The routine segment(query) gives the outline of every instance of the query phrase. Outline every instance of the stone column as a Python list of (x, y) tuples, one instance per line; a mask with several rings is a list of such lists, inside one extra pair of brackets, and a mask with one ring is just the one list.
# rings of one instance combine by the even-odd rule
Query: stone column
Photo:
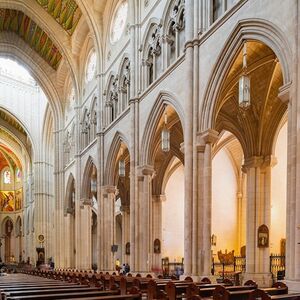
[(54, 239), (55, 247), (54, 258), (54, 262), (57, 267), (65, 265), (64, 264), (64, 212), (63, 202), (64, 198), (64, 183), (63, 160), (63, 130), (54, 131), (55, 156), (54, 161), (55, 162), (54, 167), (54, 180), (55, 192), (54, 190), (55, 198), (55, 205), (54, 210), (55, 218), (54, 216), (55, 221), (54, 226), (55, 235)]
[(115, 259), (114, 254), (112, 251), (112, 247), (115, 243), (115, 200), (116, 188), (113, 186), (103, 186), (103, 212), (102, 216), (103, 220), (103, 232), (102, 230), (103, 236), (102, 235), (103, 243), (102, 248), (103, 254), (103, 271), (111, 271), (115, 270)]
[(237, 206), (238, 204), (237, 213), (237, 218), (238, 222), (237, 229), (237, 234), (238, 240), (237, 245), (238, 249), (245, 245), (246, 241), (245, 242), (246, 235), (246, 229), (245, 231), (246, 222), (246, 174), (240, 170), (237, 184), (238, 188), (237, 195)]
[(193, 205), (193, 238), (192, 242), (193, 248), (193, 258), (192, 265), (193, 263), (192, 274), (194, 276), (210, 276), (211, 272), (211, 237), (212, 215), (212, 207), (211, 209), (212, 201), (212, 146), (218, 139), (218, 132), (211, 129), (209, 129), (197, 135), (197, 175), (198, 173), (197, 182), (197, 186), (196, 193)]
[(80, 263), (76, 266), (79, 268), (85, 270), (90, 270), (92, 265), (92, 240), (91, 242), (92, 234), (92, 222), (91, 200), (89, 199), (81, 199), (80, 214), (79, 218), (80, 222), (80, 240), (79, 244), (80, 250), (80, 259), (79, 257)]
[(129, 263), (130, 256), (127, 254), (126, 253), (126, 245), (129, 241), (130, 243), (130, 210), (129, 206), (121, 206), (122, 218), (122, 262), (125, 263)]
[(271, 169), (275, 161), (274, 157), (267, 157), (255, 156), (250, 158), (245, 159), (245, 163), (243, 167), (247, 174), (247, 195), (246, 238), (246, 269), (245, 280), (250, 279), (250, 278), (255, 281), (261, 286), (270, 286), (272, 282), (272, 278), (269, 268), (269, 258), (270, 254), (268, 242), (266, 246), (262, 247), (259, 242), (258, 230), (261, 225), (265, 225), (270, 230), (271, 209), (270, 211), (271, 195)]
[(185, 114), (185, 118), (187, 121), (184, 127), (184, 167), (185, 186), (184, 191), (185, 195), (184, 210), (184, 229), (185, 227), (184, 236), (184, 271), (186, 275), (192, 275), (192, 267), (193, 255), (192, 251), (193, 247), (192, 245), (193, 223), (193, 150), (194, 126), (193, 122), (194, 120), (193, 97), (193, 58), (194, 54), (193, 43), (192, 41), (194, 37), (193, 34), (193, 0), (186, 0), (185, 4), (186, 10), (185, 9), (186, 15), (186, 39), (187, 41), (185, 47), (186, 54), (185, 58), (186, 62), (186, 79), (189, 84), (187, 85), (186, 89), (185, 108), (184, 106)]
[[(298, 122), (299, 100), (298, 92), (299, 90), (299, 65), (300, 49), (298, 45), (298, 52), (294, 59), (294, 64), (297, 68), (293, 74), (292, 83), (286, 84), (280, 88), (278, 97), (284, 102), (288, 103), (288, 144), (287, 167), (287, 195), (286, 218), (286, 279), (285, 281), (288, 286), (290, 291), (300, 292), (300, 215), (299, 178), (299, 167), (298, 158), (300, 157), (298, 136), (299, 136)], [(298, 19), (295, 28), (299, 29), (299, 21)], [(298, 4), (298, 11), (297, 16), (299, 17), (300, 7)]]
[[(161, 243), (161, 251), (162, 249), (162, 202), (166, 200), (166, 199), (165, 195), (153, 195), (152, 198), (152, 236), (153, 236), (152, 240), (159, 239)], [(153, 253), (152, 258), (152, 269), (155, 270), (161, 269), (161, 253)], [(153, 251), (153, 244), (151, 250)]]
[(154, 173), (154, 170), (152, 166), (144, 166), (139, 169), (139, 184), (138, 197), (139, 206), (137, 212), (138, 213), (137, 217), (138, 223), (135, 224), (136, 228), (136, 238), (135, 242), (137, 246), (139, 254), (139, 259), (136, 267), (136, 271), (143, 272), (148, 272), (151, 270), (152, 262), (152, 256), (153, 250), (151, 246), (153, 242), (152, 231), (152, 177)]

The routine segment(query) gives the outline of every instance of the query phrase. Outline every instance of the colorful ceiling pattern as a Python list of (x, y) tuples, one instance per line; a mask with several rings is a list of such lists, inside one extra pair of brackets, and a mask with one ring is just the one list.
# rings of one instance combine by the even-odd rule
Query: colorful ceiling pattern
[(1, 142), (0, 145), (0, 172), (4, 167), (8, 166), (11, 168), (15, 169), (17, 167), (22, 170), (20, 161), (17, 156), (17, 155), (4, 145)]
[(23, 12), (11, 9), (0, 9), (0, 31), (8, 31), (16, 33), (19, 36), (47, 62), (53, 69), (57, 70), (58, 67), (62, 58), (62, 56), (60, 52), (48, 35), (32, 20), (27, 16)]
[(82, 13), (78, 6), (74, 0), (36, 0), (48, 13), (52, 15), (52, 17), (71, 35), (72, 35), (79, 21), (82, 14)]

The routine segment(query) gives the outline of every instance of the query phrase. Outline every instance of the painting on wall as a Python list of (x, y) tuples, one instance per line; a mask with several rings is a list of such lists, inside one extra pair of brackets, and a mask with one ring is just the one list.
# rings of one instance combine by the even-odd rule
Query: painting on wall
[(21, 188), (15, 191), (15, 210), (20, 210), (22, 208), (23, 196), (23, 189)]
[(14, 211), (15, 198), (15, 194), (14, 191), (0, 191), (0, 207), (1, 211), (7, 212)]

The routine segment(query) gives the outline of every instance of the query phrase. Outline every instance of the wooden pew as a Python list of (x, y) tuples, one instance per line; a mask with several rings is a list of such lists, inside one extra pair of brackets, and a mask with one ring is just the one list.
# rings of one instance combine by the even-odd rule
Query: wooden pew
[(39, 291), (35, 294), (29, 294), (24, 292), (24, 294), (22, 295), (7, 296), (4, 300), (8, 300), (35, 299), (51, 300), (56, 299), (65, 299), (82, 298), (86, 298), (90, 296), (92, 297), (96, 297), (109, 296), (116, 295), (120, 292), (118, 290), (112, 291), (89, 291), (81, 292), (79, 288), (75, 291), (70, 292), (66, 291), (62, 292), (59, 290), (52, 290), (47, 292), (49, 293), (43, 293), (42, 295), (38, 293)]
[[(241, 289), (234, 287), (230, 287), (224, 288), (226, 287), (218, 286), (220, 287), (216, 287), (215, 291), (213, 293), (213, 300), (248, 300), (250, 297), (250, 295), (256, 295), (257, 287), (253, 289), (250, 289), (248, 285), (248, 289)], [(287, 286), (283, 283), (279, 283), (281, 284), (274, 284), (272, 288), (267, 288), (261, 289), (265, 294), (272, 298), (274, 296), (288, 295), (288, 290)]]
[(2, 298), (2, 299), (6, 299), (10, 297), (25, 296), (29, 295), (34, 296), (34, 295), (53, 294), (70, 293), (74, 292), (78, 292), (83, 293), (83, 292), (100, 291), (96, 288), (85, 287), (79, 286), (76, 287), (72, 286), (65, 286), (61, 287), (57, 287), (47, 288), (39, 287), (35, 287), (35, 289), (29, 289), (14, 290), (12, 289), (1, 292)]
[(300, 300), (300, 293), (290, 293), (274, 295), (269, 295), (265, 290), (261, 289), (257, 289), (253, 291), (252, 291), (249, 296), (249, 300), (259, 300), (257, 299), (264, 300)]

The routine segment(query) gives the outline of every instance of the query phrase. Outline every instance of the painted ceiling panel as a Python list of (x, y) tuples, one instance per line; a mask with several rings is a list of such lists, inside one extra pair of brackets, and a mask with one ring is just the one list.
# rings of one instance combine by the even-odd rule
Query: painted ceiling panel
[(33, 49), (42, 57), (43, 57), (53, 69), (57, 70), (58, 67), (62, 58), (62, 56), (60, 52), (48, 35), (32, 20), (22, 12), (20, 11), (9, 9), (0, 9), (0, 31), (10, 31), (15, 33), (18, 35)]
[(48, 13), (52, 15), (52, 16), (71, 36), (77, 25), (82, 14), (82, 13), (78, 6), (74, 0), (36, 0)]

